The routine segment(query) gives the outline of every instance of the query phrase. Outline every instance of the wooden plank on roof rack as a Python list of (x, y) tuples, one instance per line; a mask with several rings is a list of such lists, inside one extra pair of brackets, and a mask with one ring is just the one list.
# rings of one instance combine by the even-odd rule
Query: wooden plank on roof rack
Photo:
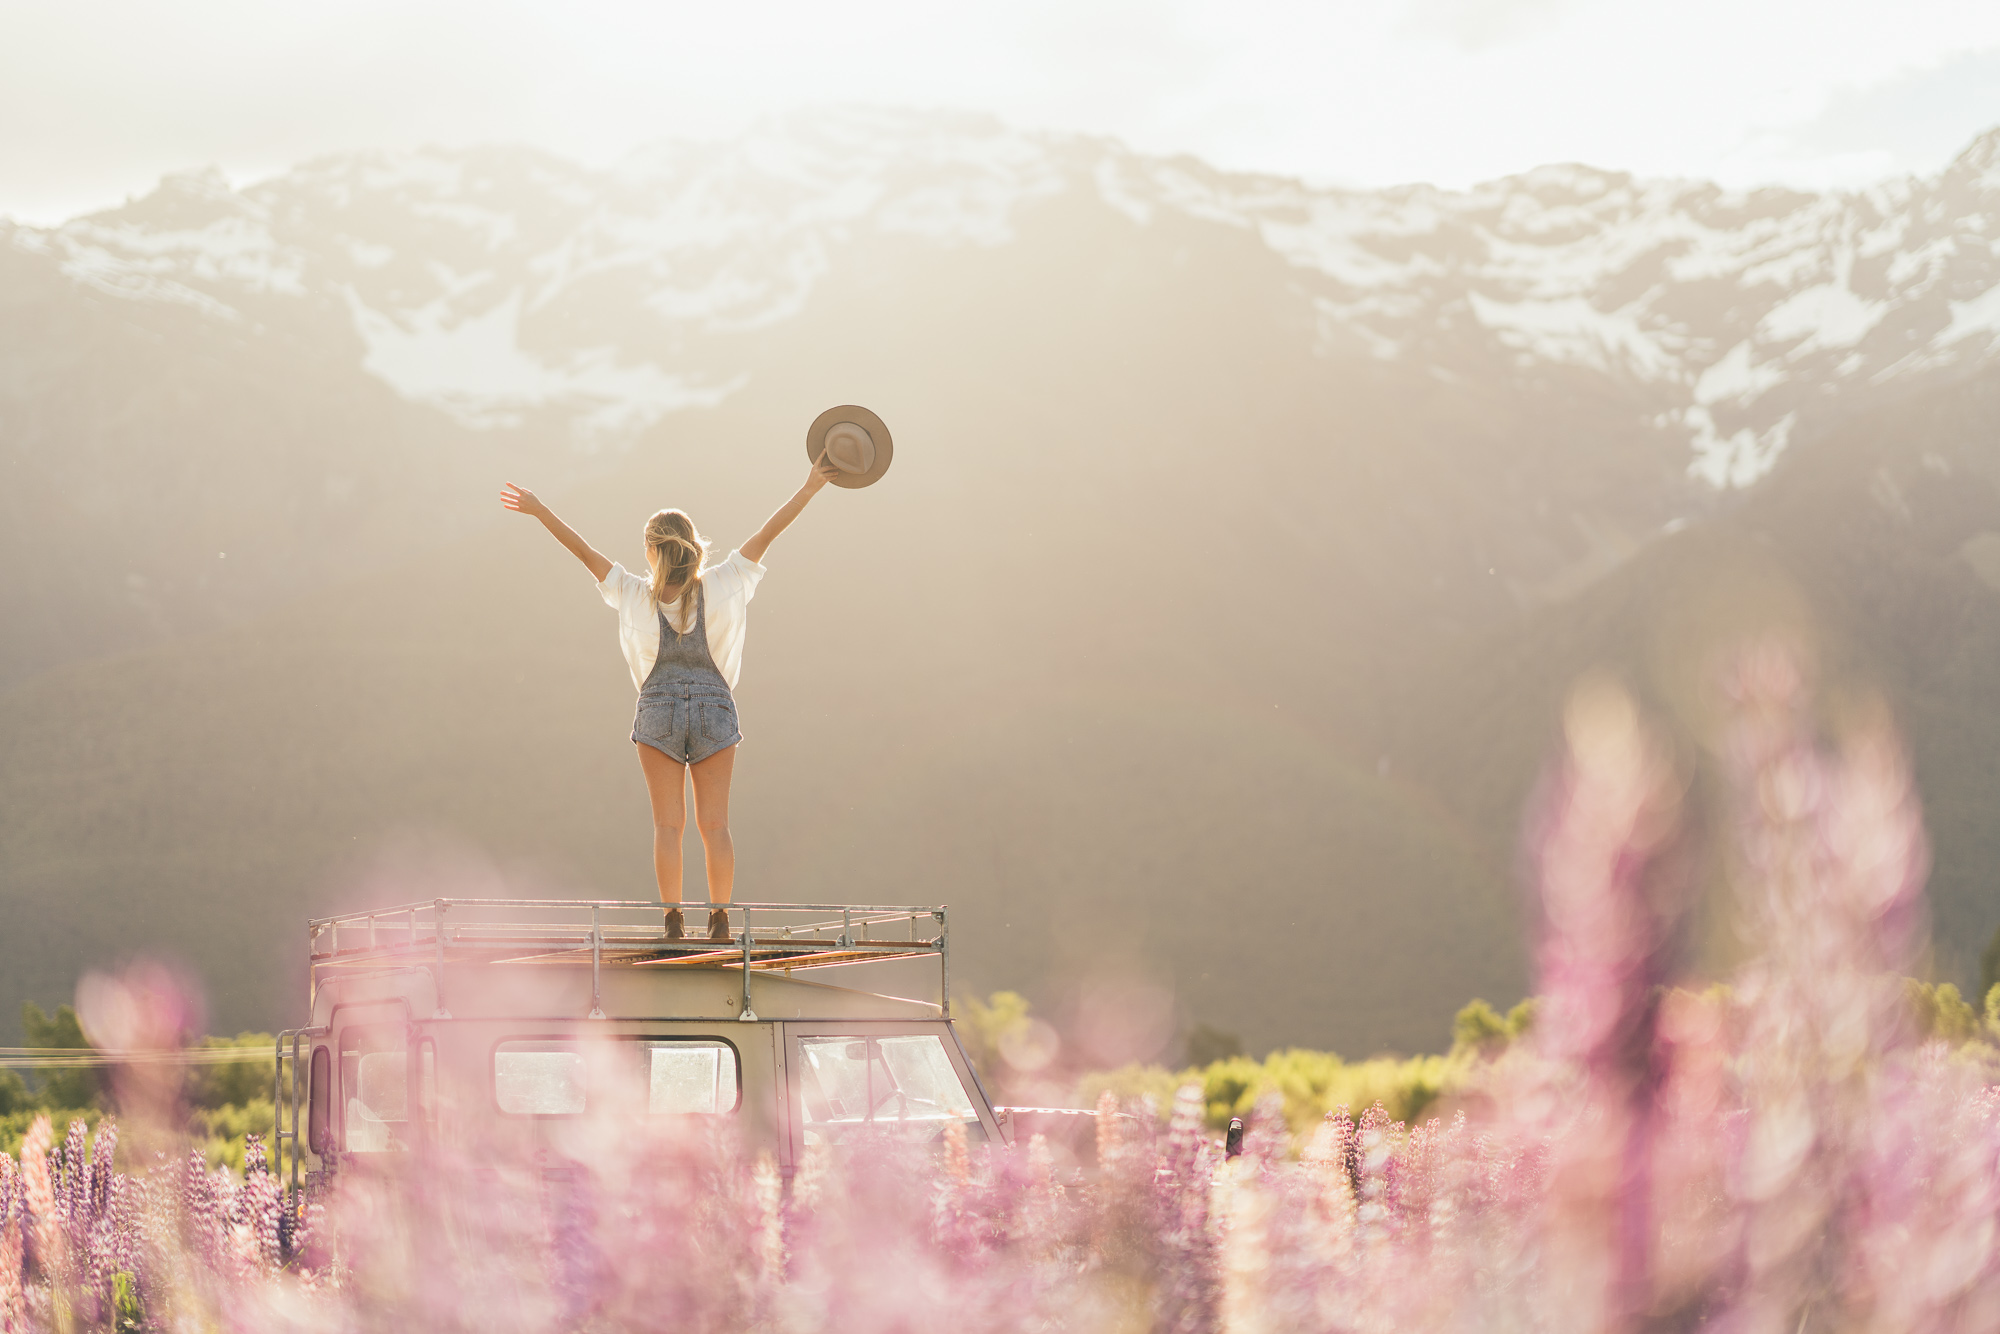
[(741, 963), (742, 949), (738, 948), (713, 950), (695, 953), (666, 955), (654, 958), (637, 960), (632, 967), (645, 967), (702, 965), (735, 961)]
[(864, 952), (834, 952), (805, 954), (791, 957), (753, 960), (753, 971), (793, 971), (863, 962), (882, 961), (922, 957), (935, 952), (927, 950), (912, 950), (900, 953)]

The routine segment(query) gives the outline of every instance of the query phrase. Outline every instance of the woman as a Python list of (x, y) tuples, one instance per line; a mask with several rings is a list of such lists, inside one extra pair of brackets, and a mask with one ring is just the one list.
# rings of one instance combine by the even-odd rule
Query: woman
[[(535, 517), (590, 570), (605, 601), (619, 611), (621, 645), (639, 692), (633, 735), (652, 805), (656, 880), (663, 903), (680, 904), (686, 775), (692, 773), (696, 819), (704, 850), (710, 897), (709, 940), (730, 939), (727, 908), (733, 888), (734, 854), (728, 821), (728, 801), (736, 745), (741, 741), (732, 689), (739, 677), (747, 606), (766, 569), (760, 562), (769, 546), (836, 472), (823, 453), (798, 491), (751, 538), (719, 564), (703, 567), (707, 546), (684, 511), (665, 508), (652, 516), (643, 532), (650, 578), (641, 578), (596, 551), (531, 492), (508, 482), (500, 499), (505, 508)], [(664, 917), (668, 939), (684, 937), (683, 913), (670, 905)]]

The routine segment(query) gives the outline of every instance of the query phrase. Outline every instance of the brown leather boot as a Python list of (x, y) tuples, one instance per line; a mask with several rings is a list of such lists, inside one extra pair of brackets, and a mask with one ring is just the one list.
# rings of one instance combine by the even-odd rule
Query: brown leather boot
[(709, 940), (713, 942), (728, 942), (731, 938), (728, 909), (721, 907), (716, 907), (711, 910), (709, 918)]
[(677, 907), (665, 911), (665, 936), (668, 941), (678, 941), (684, 938), (684, 917), (682, 911)]

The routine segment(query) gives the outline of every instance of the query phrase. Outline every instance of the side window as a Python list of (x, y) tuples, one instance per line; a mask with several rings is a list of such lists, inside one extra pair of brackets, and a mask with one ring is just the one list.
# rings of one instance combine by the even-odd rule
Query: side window
[(717, 1040), (613, 1039), (588, 1043), (561, 1039), (503, 1040), (493, 1051), (494, 1100), (503, 1113), (527, 1116), (569, 1116), (584, 1113), (599, 1098), (609, 1105), (660, 1115), (729, 1113), (736, 1109), (741, 1098), (736, 1053), (729, 1044)]
[(725, 1043), (712, 1041), (646, 1041), (637, 1045), (643, 1060), (648, 1094), (647, 1105), (650, 1114), (717, 1114), (735, 1111), (741, 1098), (735, 1050)]
[(407, 1150), (410, 1146), (408, 1082), (409, 1069), (408, 1026), (398, 1023), (346, 1027), (341, 1033), (339, 1046), (340, 1088), (344, 1101), (342, 1111), (343, 1145), (347, 1152), (383, 1152)]
[(330, 1110), (332, 1091), (332, 1067), (330, 1050), (324, 1046), (314, 1046), (309, 1067), (308, 1098), (308, 1120), (307, 1143), (314, 1155), (324, 1154), (330, 1145)]
[(579, 1044), (559, 1041), (518, 1040), (502, 1042), (496, 1047), (493, 1060), (493, 1083), (496, 1102), (502, 1112), (515, 1115), (575, 1115), (585, 1110), (585, 1089), (583, 1059)]
[(975, 1109), (937, 1034), (916, 1034), (879, 1037), (816, 1036), (800, 1038), (799, 1098), (808, 1143), (837, 1141), (859, 1126), (874, 1126), (927, 1140), (941, 1132), (944, 1122), (955, 1120), (978, 1125)]

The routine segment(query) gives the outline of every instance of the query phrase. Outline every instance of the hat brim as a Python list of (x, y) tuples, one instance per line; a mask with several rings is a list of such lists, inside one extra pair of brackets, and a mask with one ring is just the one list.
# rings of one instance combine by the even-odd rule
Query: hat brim
[(851, 473), (836, 469), (831, 484), (848, 489), (859, 489), (873, 484), (886, 473), (893, 459), (893, 444), (888, 429), (879, 416), (865, 408), (853, 405), (844, 405), (828, 409), (815, 419), (808, 431), (806, 450), (809, 461), (817, 461), (825, 450), (827, 432), (842, 422), (854, 423), (867, 431), (875, 446), (874, 462), (868, 471)]

